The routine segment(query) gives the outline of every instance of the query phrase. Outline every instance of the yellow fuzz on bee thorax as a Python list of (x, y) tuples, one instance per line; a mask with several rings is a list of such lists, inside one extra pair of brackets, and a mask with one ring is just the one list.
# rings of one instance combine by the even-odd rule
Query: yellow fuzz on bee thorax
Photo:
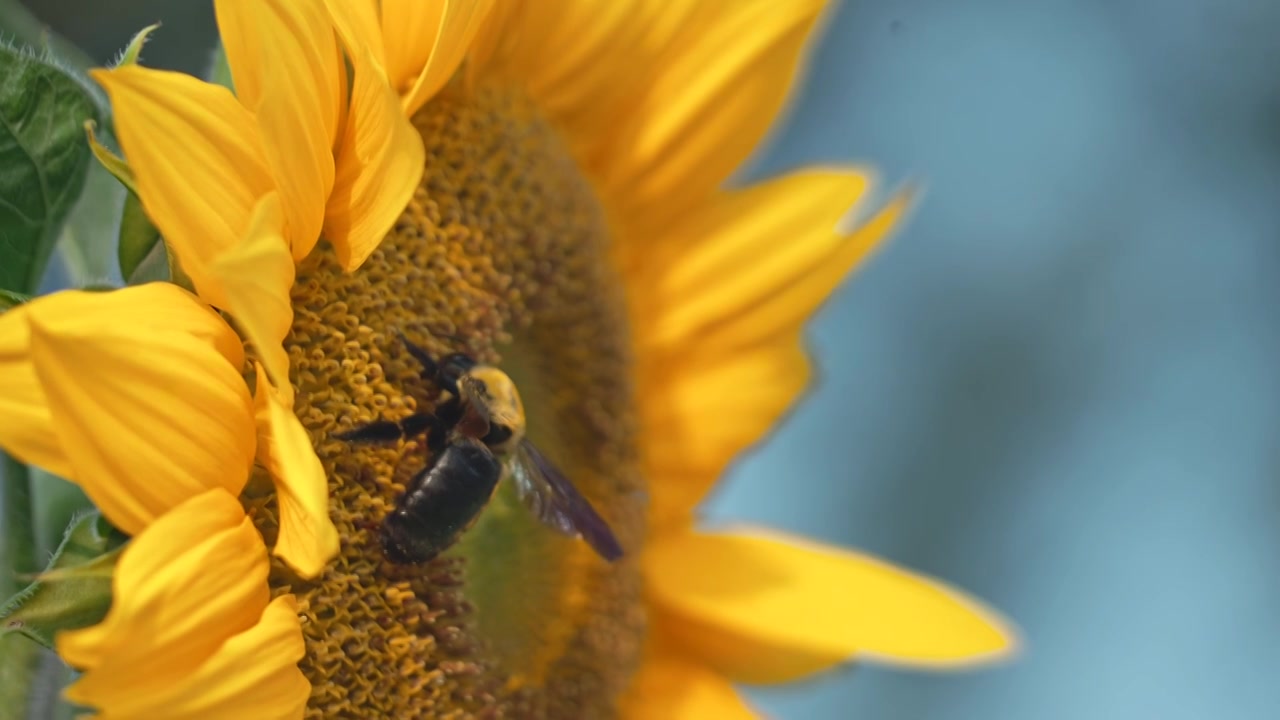
[[(298, 594), (307, 648), (301, 667), (313, 685), (308, 718), (608, 717), (637, 662), (643, 624), (636, 557), (642, 538), (642, 490), (635, 452), (627, 336), (617, 280), (607, 264), (607, 226), (595, 196), (558, 137), (518, 93), (483, 87), (470, 96), (437, 98), (414, 118), (427, 147), (426, 174), (412, 201), (381, 247), (355, 273), (343, 274), (328, 249), (320, 248), (300, 266), (293, 296), (295, 320), (287, 342), (297, 394), (295, 410), (310, 433), (330, 480), (331, 514), (342, 535), (341, 552), (320, 577), (305, 583), (277, 564), (273, 571), (273, 590)], [(393, 566), (384, 560), (377, 539), (378, 524), (428, 456), (424, 441), (356, 446), (331, 435), (378, 418), (398, 419), (416, 410), (430, 410), (440, 398), (396, 337), (397, 328), (435, 354), (462, 350), (511, 374), (524, 399), (529, 434), (611, 522), (629, 555), (611, 567), (583, 545), (536, 524), (504, 488), (454, 549), (422, 567)], [(275, 536), (275, 502), (261, 497), (247, 502), (269, 541)]]

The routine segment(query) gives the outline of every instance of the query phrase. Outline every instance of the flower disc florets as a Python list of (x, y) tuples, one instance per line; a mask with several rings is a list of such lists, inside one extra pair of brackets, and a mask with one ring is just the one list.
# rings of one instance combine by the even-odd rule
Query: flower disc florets
[[(428, 456), (421, 440), (382, 446), (342, 442), (331, 435), (377, 418), (396, 419), (416, 410), (430, 410), (439, 395), (396, 337), (399, 329), (434, 353), (462, 351), (507, 368), (524, 394), (530, 434), (605, 514), (634, 558), (642, 542), (643, 490), (637, 470), (625, 315), (607, 256), (608, 226), (591, 191), (553, 132), (518, 95), (489, 88), (462, 99), (438, 97), (414, 118), (428, 151), (423, 182), (391, 234), (357, 272), (343, 273), (331, 252), (318, 251), (300, 266), (292, 297), (296, 320), (286, 342), (297, 392), (295, 411), (309, 431), (330, 478), (331, 514), (342, 535), (341, 553), (320, 578), (304, 584), (277, 567), (273, 590), (297, 594), (308, 648), (302, 666), (314, 688), (308, 716), (430, 717), (440, 712), (562, 717), (566, 707), (600, 718), (622, 691), (638, 658), (643, 623), (636, 566), (630, 558), (608, 566), (581, 543), (558, 536), (536, 522), (503, 490), (454, 550), (422, 567), (395, 566), (385, 561), (377, 541), (377, 526)], [(269, 501), (252, 507), (269, 538), (274, 522)]]

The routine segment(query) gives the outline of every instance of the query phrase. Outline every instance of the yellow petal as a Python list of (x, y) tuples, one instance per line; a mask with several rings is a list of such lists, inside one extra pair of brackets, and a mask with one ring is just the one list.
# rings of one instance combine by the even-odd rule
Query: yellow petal
[(803, 286), (823, 298), (834, 288), (834, 283), (815, 283), (814, 276), (842, 278), (883, 234), (841, 233), (837, 225), (869, 188), (868, 176), (852, 171), (806, 171), (779, 178), (742, 191), (725, 194), (699, 211), (683, 219), (658, 243), (635, 240), (625, 249), (646, 265), (638, 271), (637, 307), (639, 343), (646, 349), (689, 354), (690, 343), (699, 343), (720, 325), (736, 320), (742, 313), (771, 302), (795, 286)]
[(721, 356), (688, 358), (681, 367), (644, 375), (638, 392), (648, 400), (641, 404), (645, 475), (658, 480), (650, 489), (650, 524), (656, 526), (685, 521), (718, 479), (730, 461), (769, 432), (808, 384), (809, 364), (797, 337), (785, 341)]
[(415, 191), (424, 170), (425, 154), (420, 136), (401, 111), (399, 98), (387, 80), (384, 69), (362, 36), (369, 31), (365, 13), (356, 11), (363, 3), (345, 3), (331, 0), (327, 3), (354, 69), (346, 124), (339, 139), (335, 185), (326, 211), (324, 235), (334, 245), (341, 267), (349, 271), (359, 266), (378, 245), (406, 206)]
[(68, 474), (116, 526), (133, 535), (183, 501), (217, 486), (237, 494), (246, 482), (254, 451), (253, 410), (248, 390), (239, 372), (243, 358), (233, 331), (216, 314), (184, 290), (163, 282), (107, 293), (63, 292), (29, 304), (30, 358), (47, 401), (51, 420), (72, 471)]
[(266, 608), (255, 626), (229, 639), (219, 651), (194, 674), (171, 687), (168, 692), (144, 700), (148, 709), (163, 714), (146, 716), (199, 720), (207, 718), (261, 718), (265, 720), (301, 720), (312, 687), (297, 666), (306, 652), (298, 617), (296, 600), (290, 594), (275, 598)]
[(698, 342), (706, 349), (724, 349), (745, 347), (763, 342), (773, 342), (775, 338), (800, 328), (812, 317), (846, 277), (899, 226), (913, 203), (913, 192), (909, 189), (895, 196), (864, 223), (846, 231), (844, 222), (840, 228), (840, 240), (823, 261), (771, 296), (750, 298), (751, 302), (740, 305), (735, 314), (708, 328), (705, 336)]
[(270, 597), (267, 582), (269, 565), (263, 541), (236, 498), (221, 489), (203, 492), (176, 506), (134, 537), (123, 553), (112, 580), (113, 600), (108, 614), (99, 625), (57, 635), (57, 650), (64, 660), (87, 672), (76, 686), (76, 699), (92, 701), (106, 709), (148, 689), (161, 689), (187, 675), (209, 658), (226, 639), (254, 625)]
[(631, 686), (621, 698), (619, 717), (623, 720), (754, 720), (759, 716), (748, 707), (727, 678), (711, 669), (666, 648), (646, 651), (641, 667), (634, 676)]
[[(649, 52), (659, 52), (667, 50), (682, 31), (688, 32), (693, 28), (698, 28), (704, 23), (716, 22), (730, 6), (723, 2), (707, 2), (703, 0), (635, 0), (643, 19), (644, 43)], [(593, 3), (587, 0), (588, 7)]]
[(280, 530), (273, 553), (280, 557), (304, 578), (314, 577), (337, 552), (339, 545), (338, 533), (328, 514), (328, 479), (305, 428), (276, 391), (260, 383), (256, 398), (259, 426), (259, 460), (268, 470), (275, 482), (279, 506)]
[(780, 111), (795, 78), (805, 44), (825, 2), (818, 0), (781, 3), (770, 0), (721, 0), (713, 5), (717, 11), (698, 14), (704, 21), (684, 25), (658, 63), (653, 80), (630, 115), (630, 123), (611, 147), (611, 161), (606, 173), (610, 196), (626, 206), (629, 215), (670, 215), (695, 204), (720, 185), (757, 145)]
[(324, 217), (324, 207), (334, 180), (333, 146), (341, 114), (341, 55), (325, 8), (316, 2), (297, 3), (284, 0), (218, 0), (215, 5), (219, 30), (240, 102), (254, 114), (260, 129), (265, 156), (282, 199), (294, 259), (301, 260), (317, 242)]
[(111, 97), (117, 135), (135, 177), (143, 206), (176, 255), (202, 297), (219, 307), (226, 301), (220, 287), (209, 276), (209, 267), (220, 254), (240, 243), (256, 201), (274, 187), (254, 118), (226, 89), (186, 75), (129, 65), (110, 71), (90, 71)]
[[(184, 637), (157, 624), (160, 616), (151, 621), (141, 617), (133, 629), (139, 632), (135, 637), (124, 637), (116, 644), (123, 654), (99, 652), (98, 662), (64, 693), (73, 701), (98, 708), (103, 718), (301, 718), (311, 689), (297, 666), (305, 651), (294, 597), (286, 595), (267, 603), (266, 564), (260, 537), (252, 555), (262, 569), (253, 568), (252, 577), (259, 592), (244, 604), (234, 622), (216, 627), (207, 621), (190, 624)], [(162, 592), (181, 599), (175, 605), (200, 616), (199, 598), (212, 605), (229, 604), (218, 593), (218, 583), (229, 584), (234, 588), (248, 584), (230, 564), (213, 573), (201, 573), (209, 579), (176, 576), (167, 578)], [(191, 640), (202, 648), (198, 658), (189, 647), (150, 644), (153, 632), (164, 632), (170, 637)], [(59, 652), (71, 651), (79, 633), (65, 633), (59, 637)], [(182, 625), (185, 619), (163, 616)], [(164, 604), (155, 604), (154, 611), (163, 612)], [(256, 536), (247, 518), (242, 523)], [(193, 600), (180, 597), (200, 593)], [(194, 585), (183, 587), (183, 580)]]
[(468, 85), (473, 87), (479, 77), (494, 77), (502, 73), (505, 65), (510, 62), (513, 49), (524, 36), (522, 31), (529, 27), (529, 23), (545, 13), (546, 7), (535, 7), (526, 3), (499, 2), (494, 5), (482, 24), (471, 44), (466, 71)]
[(470, 49), (493, 4), (493, 0), (384, 0), (381, 7), (383, 36), (386, 44), (387, 72), (392, 84), (401, 95), (404, 113), (410, 117), (451, 78)]
[(382, 0), (380, 11), (380, 28), (386, 54), (386, 72), (392, 85), (403, 97), (408, 95), (416, 81), (426, 68), (433, 51), (441, 38), (444, 17), (450, 0)]
[[(355, 46), (366, 48), (370, 59), (385, 72), (386, 66), (385, 46), (379, 21), (378, 8), (378, 0), (325, 0), (324, 4), (333, 25), (343, 44), (349, 48)], [(439, 0), (427, 0), (434, 3)]]
[[(635, 64), (635, 58), (612, 58), (620, 43), (628, 43), (630, 35), (640, 35), (639, 31), (627, 33), (639, 12), (639, 5), (634, 2), (600, 4), (592, 2), (569, 1), (556, 3), (539, 12), (529, 14), (528, 23), (522, 33), (526, 79), (530, 92), (541, 99), (567, 93), (567, 86), (584, 82), (583, 74), (597, 73), (601, 67), (617, 69), (623, 66)], [(594, 80), (584, 84), (596, 85)]]
[(279, 198), (274, 192), (264, 197), (255, 209), (247, 237), (238, 247), (226, 253), (214, 264), (213, 271), (225, 289), (228, 299), (228, 307), (235, 321), (256, 349), (265, 366), (266, 374), (292, 404), (292, 388), (289, 382), (289, 359), (282, 343), (294, 319), (289, 292), (295, 277), (295, 266), (287, 245), (281, 233), (282, 216)]
[(29, 312), (32, 305), (48, 301), (42, 297), (28, 303), (11, 309), (0, 315), (0, 417), (5, 418), (0, 424), (0, 447), (22, 462), (40, 467), (62, 477), (70, 477), (72, 472), (70, 463), (59, 441), (48, 406), (48, 402), (40, 385), (30, 354)]
[(956, 667), (1006, 656), (1015, 648), (1014, 632), (1003, 619), (956, 591), (867, 556), (770, 532), (704, 534), (690, 530), (663, 532), (644, 553), (643, 569), (653, 625), (685, 652), (738, 681), (756, 683), (787, 682), (852, 658), (928, 668)]
[(594, 0), (560, 0), (552, 4), (498, 3), (477, 37), (467, 60), (467, 75), (495, 77), (500, 81), (515, 80), (536, 102), (541, 112), (553, 120), (586, 168), (593, 176), (616, 155), (607, 148), (636, 112), (638, 89), (645, 88), (679, 30), (702, 18), (705, 23), (718, 19), (724, 10), (699, 0), (633, 0), (603, 4)]
[[(592, 154), (600, 135), (616, 132), (634, 108), (637, 83), (652, 67), (655, 53), (645, 45), (652, 14), (639, 2), (602, 3), (578, 0), (542, 5), (525, 13), (505, 32), (511, 36), (504, 72), (516, 76), (542, 112), (565, 130), (562, 134), (583, 158)], [(480, 54), (488, 53), (495, 42), (492, 38), (481, 38)]]

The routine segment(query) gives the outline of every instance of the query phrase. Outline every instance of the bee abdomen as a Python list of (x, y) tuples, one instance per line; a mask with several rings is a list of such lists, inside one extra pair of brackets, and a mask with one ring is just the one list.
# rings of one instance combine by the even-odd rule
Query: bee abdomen
[(502, 465), (491, 451), (480, 442), (469, 438), (459, 438), (435, 457), (432, 463), (415, 477), (408, 490), (400, 499), (395, 510), (386, 517), (382, 525), (381, 540), (385, 554), (393, 563), (414, 564), (428, 561), (454, 544), (463, 531), (471, 525), (492, 496), (502, 473)]

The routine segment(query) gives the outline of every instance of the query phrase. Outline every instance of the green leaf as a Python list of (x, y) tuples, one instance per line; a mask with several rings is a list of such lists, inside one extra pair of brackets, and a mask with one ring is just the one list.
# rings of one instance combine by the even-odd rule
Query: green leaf
[(0, 289), (0, 312), (24, 303), (31, 299), (31, 296), (2, 289)]
[(110, 607), (112, 577), (126, 538), (108, 525), (97, 511), (80, 516), (68, 529), (66, 535), (48, 567), (25, 589), (9, 600), (0, 611), (0, 634), (19, 633), (51, 649), (54, 637), (58, 631), (85, 627), (99, 622)]
[(97, 108), (87, 89), (61, 69), (25, 53), (0, 46), (0, 287), (23, 292), (33, 292), (41, 278), (64, 218), (80, 195), (89, 161), (89, 149), (83, 135), (83, 122), (97, 118)]

